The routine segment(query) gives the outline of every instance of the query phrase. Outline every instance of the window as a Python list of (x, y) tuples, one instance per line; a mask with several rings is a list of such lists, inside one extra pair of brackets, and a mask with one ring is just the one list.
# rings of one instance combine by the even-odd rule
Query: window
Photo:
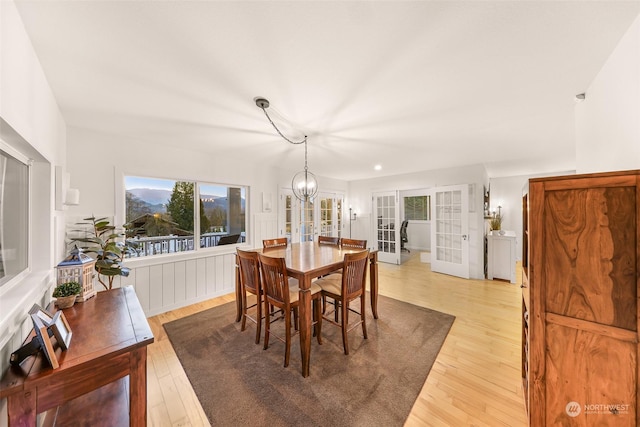
[(136, 250), (130, 256), (136, 257), (168, 253), (191, 251), (201, 248), (215, 247), (221, 244), (238, 243), (246, 241), (246, 187), (151, 178), (125, 176), (125, 207), (126, 215), (125, 224), (127, 240)]
[[(19, 159), (19, 154), (11, 155), (6, 151), (0, 150), (0, 287), (4, 285), (20, 274), (28, 269), (29, 219), (29, 167), (26, 159)], [(0, 147), (5, 147), (1, 140)]]
[(404, 197), (404, 214), (406, 220), (423, 220), (427, 221), (430, 220), (430, 196), (412, 196), (408, 197)]

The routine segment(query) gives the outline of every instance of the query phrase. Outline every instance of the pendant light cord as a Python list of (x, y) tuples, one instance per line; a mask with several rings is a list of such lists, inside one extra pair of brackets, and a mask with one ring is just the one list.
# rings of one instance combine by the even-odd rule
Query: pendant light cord
[[(299, 141), (300, 142), (293, 141), (288, 138), (279, 130), (270, 117), (267, 112), (265, 107), (259, 105), (259, 106), (263, 111), (269, 121), (274, 128), (280, 136), (288, 142), (292, 144), (297, 145), (304, 143), (305, 143), (305, 147), (306, 147), (307, 135), (305, 135), (303, 140)], [(305, 150), (305, 158), (306, 156), (306, 149)]]
[[(317, 185), (317, 181), (314, 174), (308, 171), (307, 156), (307, 135), (300, 141), (294, 141), (286, 137), (278, 128), (272, 120), (266, 110), (269, 106), (269, 102), (267, 99), (260, 97), (256, 97), (254, 100), (257, 106), (262, 109), (268, 120), (276, 131), (283, 139), (292, 144), (297, 145), (304, 143), (305, 153), (305, 161), (304, 170), (294, 175), (292, 182), (292, 190), (297, 199), (306, 202), (315, 196), (318, 190)], [(296, 179), (300, 173), (304, 173), (303, 177), (304, 181), (300, 183), (296, 183)]]

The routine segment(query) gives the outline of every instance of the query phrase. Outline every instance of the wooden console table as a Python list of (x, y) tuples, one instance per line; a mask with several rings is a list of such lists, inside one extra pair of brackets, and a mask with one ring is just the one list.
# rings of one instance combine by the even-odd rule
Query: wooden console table
[[(0, 398), (7, 398), (8, 426), (36, 426), (37, 413), (73, 406), (74, 421), (89, 420), (87, 425), (119, 425), (116, 420), (128, 419), (131, 427), (145, 427), (147, 423), (147, 368), (146, 364), (147, 346), (155, 340), (133, 288), (126, 287), (98, 293), (95, 297), (63, 311), (73, 333), (70, 348), (64, 352), (56, 347), (56, 355), (60, 364), (59, 368), (52, 369), (40, 351), (37, 356), (29, 357), (19, 366), (12, 366), (5, 372), (0, 383)], [(86, 396), (99, 396), (101, 392), (118, 397), (95, 402)]]

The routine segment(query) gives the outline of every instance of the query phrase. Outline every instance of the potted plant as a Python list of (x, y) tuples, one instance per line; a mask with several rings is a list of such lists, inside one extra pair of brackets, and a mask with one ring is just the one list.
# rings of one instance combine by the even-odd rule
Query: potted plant
[(73, 238), (73, 242), (79, 242), (87, 244), (81, 248), (86, 253), (90, 253), (95, 254), (96, 263), (95, 268), (98, 274), (98, 280), (103, 287), (107, 290), (112, 289), (115, 276), (129, 276), (130, 269), (123, 265), (124, 255), (132, 250), (126, 243), (116, 240), (125, 234), (117, 231), (116, 227), (110, 224), (107, 218), (99, 218), (91, 217), (84, 219), (85, 223), (79, 223), (79, 225), (87, 225), (89, 229), (74, 231), (87, 233), (89, 237)]
[(489, 224), (492, 231), (497, 231), (500, 235), (504, 234), (505, 233), (501, 231), (501, 225), (503, 218), (502, 214), (501, 216), (501, 211), (502, 207), (498, 205), (498, 212), (497, 214), (494, 212)]
[(80, 283), (73, 281), (65, 282), (57, 285), (54, 290), (52, 295), (56, 300), (56, 305), (61, 309), (67, 308), (73, 306), (76, 300), (76, 296), (80, 294), (82, 290)]
[(501, 227), (502, 217), (499, 215), (495, 215), (490, 221), (490, 227), (492, 231), (497, 231), (501, 229)]

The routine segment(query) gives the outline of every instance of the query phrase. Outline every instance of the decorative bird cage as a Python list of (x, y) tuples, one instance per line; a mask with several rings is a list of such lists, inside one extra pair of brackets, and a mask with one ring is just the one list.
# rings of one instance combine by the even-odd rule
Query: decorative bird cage
[(76, 300), (82, 302), (96, 295), (96, 291), (94, 287), (95, 267), (96, 260), (83, 253), (81, 249), (76, 246), (70, 253), (68, 257), (57, 265), (58, 274), (57, 275), (57, 284), (69, 282), (78, 282), (82, 287), (82, 291)]

